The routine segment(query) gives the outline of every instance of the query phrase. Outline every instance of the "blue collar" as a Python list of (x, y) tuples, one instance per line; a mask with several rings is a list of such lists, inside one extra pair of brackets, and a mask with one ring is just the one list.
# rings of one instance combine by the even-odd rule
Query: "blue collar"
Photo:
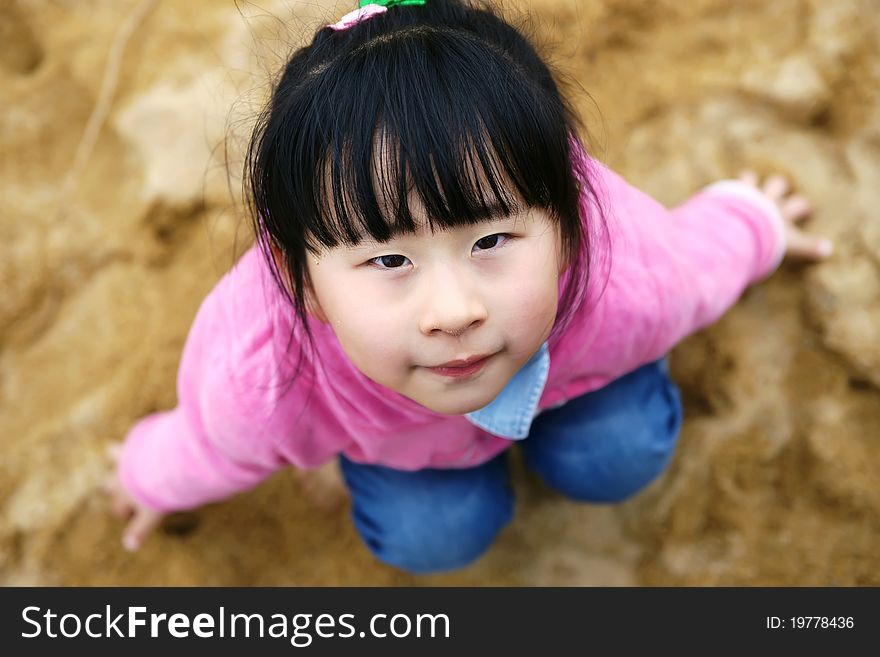
[(537, 413), (537, 407), (547, 380), (550, 363), (548, 343), (545, 342), (523, 367), (513, 377), (496, 397), (487, 406), (464, 415), (471, 423), (495, 435), (508, 439), (519, 440), (527, 437), (532, 421)]

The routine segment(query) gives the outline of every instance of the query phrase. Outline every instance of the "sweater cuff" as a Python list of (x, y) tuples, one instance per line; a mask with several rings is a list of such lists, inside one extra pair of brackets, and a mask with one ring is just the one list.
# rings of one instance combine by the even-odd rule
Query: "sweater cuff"
[(175, 510), (170, 508), (159, 499), (146, 492), (141, 486), (135, 472), (146, 464), (143, 453), (144, 441), (148, 441), (151, 437), (151, 429), (154, 428), (154, 424), (161, 421), (167, 413), (163, 411), (151, 414), (139, 420), (130, 431), (124, 442), (118, 465), (118, 475), (123, 486), (131, 497), (142, 506), (161, 513), (168, 513)]
[(768, 276), (778, 268), (786, 254), (786, 238), (784, 218), (776, 204), (755, 187), (737, 179), (729, 179), (715, 182), (703, 188), (702, 192), (730, 194), (751, 202), (760, 209), (771, 227), (776, 237), (776, 246), (764, 277)]

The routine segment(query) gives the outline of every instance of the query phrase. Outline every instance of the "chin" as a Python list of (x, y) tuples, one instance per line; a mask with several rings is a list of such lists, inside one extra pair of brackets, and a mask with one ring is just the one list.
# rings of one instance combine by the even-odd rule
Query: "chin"
[(445, 406), (441, 407), (435, 406), (428, 406), (429, 409), (439, 414), (453, 416), (460, 416), (477, 410), (486, 404), (474, 406), (470, 404), (462, 407), (451, 406), (447, 407)]
[(437, 413), (453, 416), (462, 415), (481, 409), (490, 403), (497, 395), (497, 393), (484, 400), (471, 398), (462, 401), (446, 403), (434, 403), (430, 404), (421, 402), (424, 406)]

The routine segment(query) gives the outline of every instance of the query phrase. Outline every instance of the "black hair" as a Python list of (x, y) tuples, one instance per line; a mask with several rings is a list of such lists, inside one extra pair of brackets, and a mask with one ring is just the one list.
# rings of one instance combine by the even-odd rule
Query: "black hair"
[[(409, 193), (416, 193), (423, 204), (431, 230), (481, 222), (499, 209), (506, 215), (518, 202), (544, 209), (558, 225), (562, 251), (568, 271), (550, 341), (555, 341), (585, 301), (595, 228), (604, 223), (599, 202), (597, 216), (581, 217), (580, 195), (594, 193), (578, 133), (582, 127), (547, 66), (526, 37), (483, 2), (476, 0), (427, 0), (423, 6), (395, 6), (345, 30), (319, 29), (310, 43), (296, 51), (288, 61), (257, 124), (248, 147), (244, 183), (258, 245), (283, 295), (291, 304), (314, 354), (305, 298), (310, 285), (306, 258), (326, 248), (357, 244), (366, 234), (379, 243), (418, 229), (408, 206)], [(283, 272), (277, 268), (272, 248), (280, 252)]]

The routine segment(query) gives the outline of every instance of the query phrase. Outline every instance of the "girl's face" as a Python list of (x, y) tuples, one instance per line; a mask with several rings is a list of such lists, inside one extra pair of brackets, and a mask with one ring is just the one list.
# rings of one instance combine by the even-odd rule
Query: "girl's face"
[[(441, 414), (461, 415), (481, 408), (492, 401), (549, 336), (556, 317), (561, 262), (558, 229), (542, 209), (528, 208), (513, 216), (495, 218), (479, 225), (459, 227), (431, 234), (423, 221), (419, 233), (401, 236), (384, 245), (366, 240), (356, 247), (341, 246), (323, 252), (317, 264), (310, 257), (308, 267), (313, 286), (310, 312), (320, 320), (330, 324), (350, 360), (367, 377)], [(478, 356), (490, 356), (478, 371), (464, 376), (453, 376), (431, 369), (449, 362)]]

